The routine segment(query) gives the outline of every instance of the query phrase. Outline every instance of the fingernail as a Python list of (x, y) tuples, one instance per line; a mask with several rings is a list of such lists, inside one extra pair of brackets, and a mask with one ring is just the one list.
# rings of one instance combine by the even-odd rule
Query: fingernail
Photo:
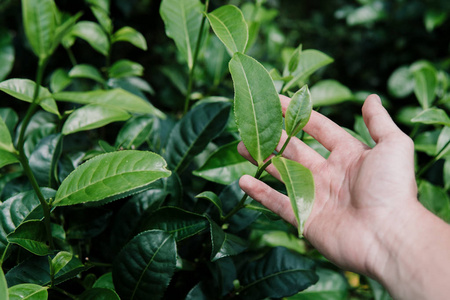
[(376, 94), (373, 94), (370, 96), (377, 100), (381, 105), (382, 103), (381, 98)]

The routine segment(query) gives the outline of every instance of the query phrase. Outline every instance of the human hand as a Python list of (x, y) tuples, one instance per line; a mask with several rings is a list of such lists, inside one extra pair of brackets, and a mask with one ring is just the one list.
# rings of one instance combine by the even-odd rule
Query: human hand
[[(342, 128), (321, 114), (313, 111), (310, 119), (304, 130), (331, 152), (327, 160), (297, 138), (293, 138), (283, 153), (284, 157), (298, 162), (311, 170), (315, 183), (315, 201), (311, 214), (306, 222), (303, 234), (323, 255), (342, 268), (375, 277), (385, 268), (391, 258), (385, 248), (386, 238), (392, 230), (411, 218), (409, 214), (417, 210), (412, 209), (418, 205), (414, 166), (414, 145), (411, 139), (398, 128), (382, 105), (378, 96), (372, 95), (366, 99), (362, 109), (363, 118), (376, 145), (373, 149), (359, 141)], [(288, 197), (274, 190), (262, 182), (250, 176), (243, 176), (240, 181), (241, 188), (253, 198), (295, 226), (296, 220)], [(242, 143), (238, 147), (239, 152), (248, 159), (252, 159)], [(280, 95), (283, 112), (287, 109), (290, 99)], [(280, 179), (279, 174), (272, 165), (265, 170)], [(287, 137), (284, 132), (277, 150), (279, 151)]]

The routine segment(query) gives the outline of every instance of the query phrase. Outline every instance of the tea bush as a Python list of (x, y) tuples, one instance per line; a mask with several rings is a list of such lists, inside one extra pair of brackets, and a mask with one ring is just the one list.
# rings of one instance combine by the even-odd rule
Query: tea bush
[[(149, 299), (389, 299), (389, 295), (378, 283), (366, 277), (337, 269), (300, 236), (314, 201), (314, 183), (310, 170), (281, 156), (290, 138), (299, 138), (327, 158), (327, 150), (303, 131), (313, 108), (332, 117), (370, 147), (375, 146), (359, 113), (361, 103), (370, 92), (380, 92), (384, 103), (415, 143), (419, 200), (431, 211), (449, 222), (450, 144), (448, 41), (441, 38), (448, 28), (446, 0), (426, 5), (418, 1), (359, 1), (358, 5), (344, 1), (323, 1), (327, 5), (295, 1), (231, 1), (227, 4), (206, 0), (121, 1), (87, 0), (82, 2), (21, 0), (0, 2), (0, 81), (2, 104), (0, 111), (0, 267), (0, 299)], [(299, 225), (294, 228), (244, 194), (236, 181), (244, 174), (251, 174), (289, 196)], [(420, 19), (413, 25), (418, 36), (405, 35), (400, 38), (388, 34), (388, 29), (404, 30), (400, 23)], [(255, 166), (237, 154), (237, 145), (241, 139), (255, 161)], [(278, 94), (288, 95), (293, 99), (283, 120)], [(284, 185), (263, 171), (271, 162), (280, 171)], [(279, 152), (275, 151), (283, 128), (289, 137)], [(427, 45), (414, 45), (415, 41), (426, 41)], [(359, 49), (361, 36), (367, 44)], [(302, 188), (291, 179), (302, 180)], [(374, 51), (389, 44), (385, 51)]]

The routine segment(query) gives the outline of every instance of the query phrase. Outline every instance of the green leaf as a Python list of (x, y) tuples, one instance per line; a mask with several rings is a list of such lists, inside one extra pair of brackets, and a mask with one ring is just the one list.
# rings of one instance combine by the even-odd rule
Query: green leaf
[(195, 175), (201, 177), (207, 180), (226, 185), (230, 184), (244, 175), (253, 175), (256, 173), (257, 167), (252, 164), (238, 153), (237, 148), (239, 141), (235, 141), (221, 147), (210, 155), (203, 166), (192, 173)]
[(433, 9), (427, 9), (425, 13), (424, 20), (425, 26), (428, 32), (432, 32), (435, 28), (439, 26), (445, 22), (448, 16), (448, 12), (446, 11), (439, 10)]
[(165, 26), (166, 35), (174, 40), (178, 50), (184, 58), (188, 65), (189, 69), (192, 69), (193, 65), (193, 60), (195, 48), (201, 25), (204, 6), (199, 0), (163, 0), (160, 7), (160, 14), (164, 22)]
[(91, 65), (85, 64), (80, 64), (73, 67), (68, 74), (70, 78), (87, 78), (103, 84), (105, 81), (102, 76), (98, 69)]
[(204, 216), (183, 210), (176, 207), (163, 207), (148, 216), (144, 218), (139, 230), (144, 231), (154, 229), (159, 229), (171, 234), (172, 234), (177, 242), (198, 234), (208, 228), (208, 221)]
[(349, 290), (349, 286), (344, 276), (335, 271), (330, 270), (328, 269), (320, 268), (317, 270), (317, 274), (319, 277), (319, 281), (305, 290), (296, 295), (286, 298), (289, 300), (344, 300), (348, 299)]
[(50, 88), (54, 93), (59, 92), (63, 90), (68, 86), (70, 85), (72, 81), (70, 77), (69, 76), (67, 71), (61, 68), (55, 70), (52, 74), (50, 78)]
[(120, 300), (120, 298), (115, 291), (111, 289), (101, 288), (91, 288), (83, 292), (78, 298), (77, 296), (77, 300)]
[(414, 78), (414, 92), (422, 108), (427, 109), (431, 106), (435, 98), (436, 93), (437, 81), (437, 74), (436, 70), (432, 65), (428, 63), (423, 61), (419, 61), (411, 65), (410, 69), (413, 74)]
[(294, 161), (289, 160), (282, 157), (277, 157), (272, 160), (272, 162), (280, 174), (281, 178), (285, 184), (293, 208), (294, 214), (298, 223), (298, 231), (300, 236), (303, 233), (304, 225), (312, 210), (314, 202), (315, 195), (314, 180), (311, 171), (300, 164)]
[(110, 46), (108, 37), (101, 27), (101, 26), (96, 23), (88, 21), (80, 21), (74, 26), (70, 32), (70, 35), (80, 38), (84, 40), (91, 45), (91, 47), (97, 51), (105, 56), (107, 56), (110, 50)]
[(287, 64), (285, 68), (286, 72), (283, 72), (283, 75), (286, 76), (293, 73), (298, 67), (298, 63), (299, 64), (302, 52), (302, 44), (300, 44), (292, 53)]
[(108, 71), (109, 77), (112, 78), (117, 78), (135, 76), (139, 77), (143, 75), (144, 69), (144, 67), (138, 63), (129, 60), (123, 59), (116, 62), (112, 65)]
[(72, 113), (64, 124), (62, 131), (62, 135), (68, 135), (76, 132), (95, 129), (106, 125), (113, 122), (123, 121), (127, 120), (132, 116), (124, 110), (114, 107), (105, 105), (95, 104), (90, 104), (80, 108), (76, 110)]
[(241, 137), (247, 149), (253, 158), (260, 164), (275, 150), (281, 136), (282, 126), (282, 112), (278, 94), (275, 88), (272, 80), (268, 72), (261, 64), (251, 57), (236, 52), (231, 60), (229, 66), (234, 85), (235, 95), (235, 115)]
[(33, 284), (20, 284), (12, 287), (8, 289), (9, 297), (10, 300), (47, 300), (48, 298), (48, 293), (47, 291), (48, 287), (44, 287), (39, 285)]
[(107, 13), (111, 12), (110, 11), (110, 0), (85, 0), (89, 5), (97, 7), (103, 10)]
[(345, 101), (354, 99), (352, 92), (348, 88), (337, 81), (333, 80), (322, 80), (315, 84), (311, 89), (311, 96), (313, 101), (313, 105), (316, 107), (320, 106), (333, 105), (341, 103)]
[(22, 16), (24, 24), (25, 33), (33, 51), (39, 58), (41, 61), (51, 55), (52, 47), (55, 36), (56, 24), (56, 20), (54, 11), (56, 8), (53, 0), (44, 0), (40, 1), (30, 0), (22, 0)]
[(0, 266), (0, 299), (2, 299), (9, 300), (8, 293), (8, 288), (4, 273), (3, 274), (3, 270)]
[(426, 109), (420, 113), (412, 119), (411, 118), (411, 122), (415, 123), (432, 124), (439, 124), (443, 125), (450, 126), (450, 119), (445, 111), (441, 109), (437, 108), (428, 108), (430, 109)]
[(52, 54), (62, 41), (66, 35), (70, 32), (75, 25), (78, 19), (82, 16), (82, 15), (81, 11), (75, 15), (71, 16), (56, 28), (55, 33), (55, 37), (52, 45), (51, 52)]
[(312, 110), (312, 104), (311, 95), (307, 86), (305, 85), (291, 97), (291, 100), (287, 109), (285, 116), (285, 122), (286, 132), (289, 137), (296, 136), (303, 128), (307, 123), (309, 121)]
[(2, 63), (0, 66), (0, 81), (4, 80), (12, 70), (15, 58), (15, 53), (14, 48), (12, 42), (12, 35), (8, 32), (3, 29), (0, 29), (0, 60)]
[(446, 126), (442, 129), (438, 139), (436, 147), (435, 160), (438, 160), (445, 156), (449, 153), (450, 149), (450, 126)]
[(217, 103), (206, 103), (198, 106), (189, 111), (174, 127), (170, 135), (167, 145), (165, 156), (169, 166), (174, 171), (180, 173), (184, 170), (196, 155), (203, 151), (210, 141), (219, 135), (226, 126), (230, 109), (230, 103), (219, 102)]
[(240, 296), (244, 299), (280, 298), (290, 296), (312, 285), (318, 281), (318, 277), (314, 271), (314, 262), (296, 253), (291, 252), (285, 248), (281, 247), (274, 248), (262, 258), (251, 262), (246, 266), (239, 277), (241, 288)]
[[(25, 101), (30, 103), (33, 101), (33, 97), (36, 84), (32, 81), (27, 79), (9, 79), (0, 83), (0, 90), (20, 100)], [(39, 95), (37, 101), (43, 109), (53, 114), (60, 115), (56, 104), (50, 92), (45, 88), (41, 86), (39, 89)]]
[(97, 6), (90, 6), (92, 12), (103, 29), (109, 34), (111, 34), (113, 29), (112, 21), (110, 17), (109, 18), (109, 13), (103, 9)]
[(401, 66), (394, 71), (391, 75), (388, 80), (388, 87), (389, 93), (393, 96), (397, 98), (403, 98), (411, 94), (414, 90), (414, 78), (413, 74), (408, 66)]
[(224, 232), (220, 226), (216, 223), (213, 220), (209, 219), (210, 224), (211, 242), (212, 246), (212, 250), (210, 258), (212, 262), (220, 259), (226, 257), (236, 255), (243, 252), (247, 247), (247, 243), (242, 239), (237, 236)]
[(39, 185), (44, 186), (52, 187), (56, 185), (57, 171), (57, 164), (62, 151), (62, 134), (52, 134), (42, 139), (36, 147), (29, 159), (30, 167), (34, 174)]
[(368, 277), (367, 278), (368, 281), (374, 297), (374, 300), (392, 300), (392, 299), (388, 292), (381, 284), (374, 280)]
[(12, 109), (8, 107), (3, 107), (5, 108), (0, 108), (0, 117), (5, 123), (11, 135), (13, 135), (14, 134), (14, 130), (19, 120), (19, 118), (16, 112)]
[(126, 26), (116, 31), (112, 37), (112, 43), (115, 43), (121, 41), (130, 43), (138, 48), (143, 50), (146, 51), (147, 49), (147, 44), (145, 39), (143, 35), (139, 32), (133, 28)]
[(18, 158), (13, 154), (9, 152), (4, 150), (0, 150), (0, 168), (4, 167), (4, 166), (19, 162)]
[(333, 62), (333, 59), (327, 55), (317, 50), (309, 49), (301, 52), (300, 60), (296, 69), (294, 72), (292, 72), (293, 77), (284, 87), (282, 91), (284, 93), (296, 85), (297, 85), (304, 81), (312, 74), (317, 70), (324, 66), (329, 64)]
[(194, 197), (200, 199), (205, 199), (209, 201), (216, 206), (219, 211), (221, 217), (222, 215), (223, 217), (222, 204), (222, 203), (219, 197), (214, 193), (209, 191), (205, 191)]
[(176, 245), (175, 240), (171, 234), (158, 230), (152, 230), (141, 233), (131, 240), (123, 249), (116, 258), (113, 264), (113, 279), (116, 290), (122, 299), (147, 299), (149, 295), (156, 300), (162, 298), (165, 290), (168, 285), (176, 267)]
[[(17, 265), (6, 274), (6, 278), (7, 282), (10, 287), (20, 284), (27, 283), (31, 283), (43, 286), (50, 285), (51, 281), (49, 262), (48, 257), (42, 256), (34, 256)], [(81, 262), (79, 259), (73, 256), (71, 261), (56, 274), (54, 280), (55, 285), (59, 284), (76, 276), (81, 272), (87, 269)], [(54, 257), (52, 254), (50, 258)]]
[(166, 169), (166, 163), (163, 158), (154, 153), (141, 151), (126, 150), (124, 151), (108, 153), (96, 156), (80, 166), (65, 179), (58, 190), (53, 205), (56, 206), (63, 206), (89, 202), (104, 201), (113, 201), (147, 189), (152, 182), (158, 179), (169, 176), (171, 172)]
[(207, 16), (212, 28), (217, 36), (232, 54), (238, 52), (244, 53), (248, 39), (248, 26), (240, 9), (233, 5), (225, 5), (218, 8), (212, 12), (207, 14)]
[[(208, 75), (211, 79), (214, 86), (218, 86), (221, 82), (222, 78), (224, 77), (228, 70), (228, 64), (230, 57), (224, 45), (214, 34), (210, 34), (203, 49), (204, 62), (207, 62), (204, 67)], [(185, 91), (183, 94), (187, 93)]]
[(368, 146), (372, 148), (375, 147), (376, 144), (371, 135), (366, 125), (362, 116), (356, 116), (355, 119), (354, 129), (361, 139), (360, 140)]
[[(30, 191), (17, 194), (0, 204), (0, 264), (5, 260), (8, 255), (9, 242), (7, 240), (7, 235), (12, 232), (24, 222), (28, 220), (40, 220), (43, 216), (43, 212), (38, 199), (34, 191)], [(51, 198), (55, 196), (55, 191), (51, 189), (42, 188), (41, 191), (46, 199)]]
[(153, 118), (146, 116), (138, 116), (130, 119), (126, 122), (119, 132), (116, 139), (115, 145), (118, 147), (122, 147), (125, 149), (136, 149), (140, 147), (147, 139), (152, 132), (153, 124)]
[(438, 186), (434, 185), (427, 181), (424, 180), (419, 183), (418, 188), (419, 200), (427, 209), (441, 218), (446, 222), (450, 222), (450, 198), (447, 193), (444, 189)]
[(73, 254), (69, 252), (63, 251), (59, 251), (51, 261), (51, 272), (52, 274), (56, 274), (62, 269), (72, 260)]
[(31, 220), (23, 223), (15, 229), (15, 231), (11, 233), (7, 236), (8, 243), (16, 244), (22, 247), (36, 255), (44, 256), (50, 253), (50, 249), (46, 242), (46, 232), (45, 225), (42, 221), (36, 220)]
[(0, 150), (3, 150), (12, 153), (16, 152), (15, 151), (14, 145), (13, 145), (9, 129), (3, 119), (3, 118), (0, 117)]
[(145, 114), (152, 114), (165, 119), (165, 115), (148, 102), (141, 98), (120, 88), (117, 89), (109, 90), (98, 90), (86, 92), (61, 92), (53, 95), (56, 100), (83, 104), (102, 104), (122, 109), (129, 112)]
[(99, 277), (95, 282), (92, 287), (95, 288), (107, 288), (113, 290), (114, 290), (113, 278), (112, 277), (112, 272), (108, 272)]

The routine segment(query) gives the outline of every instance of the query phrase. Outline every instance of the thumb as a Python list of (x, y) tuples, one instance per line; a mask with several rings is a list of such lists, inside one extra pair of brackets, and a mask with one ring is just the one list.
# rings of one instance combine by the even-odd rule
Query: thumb
[(378, 144), (383, 138), (387, 138), (389, 136), (403, 134), (403, 132), (399, 129), (390, 116), (386, 110), (382, 105), (381, 100), (378, 95), (372, 94), (366, 99), (362, 108), (362, 113), (364, 121), (373, 139)]

